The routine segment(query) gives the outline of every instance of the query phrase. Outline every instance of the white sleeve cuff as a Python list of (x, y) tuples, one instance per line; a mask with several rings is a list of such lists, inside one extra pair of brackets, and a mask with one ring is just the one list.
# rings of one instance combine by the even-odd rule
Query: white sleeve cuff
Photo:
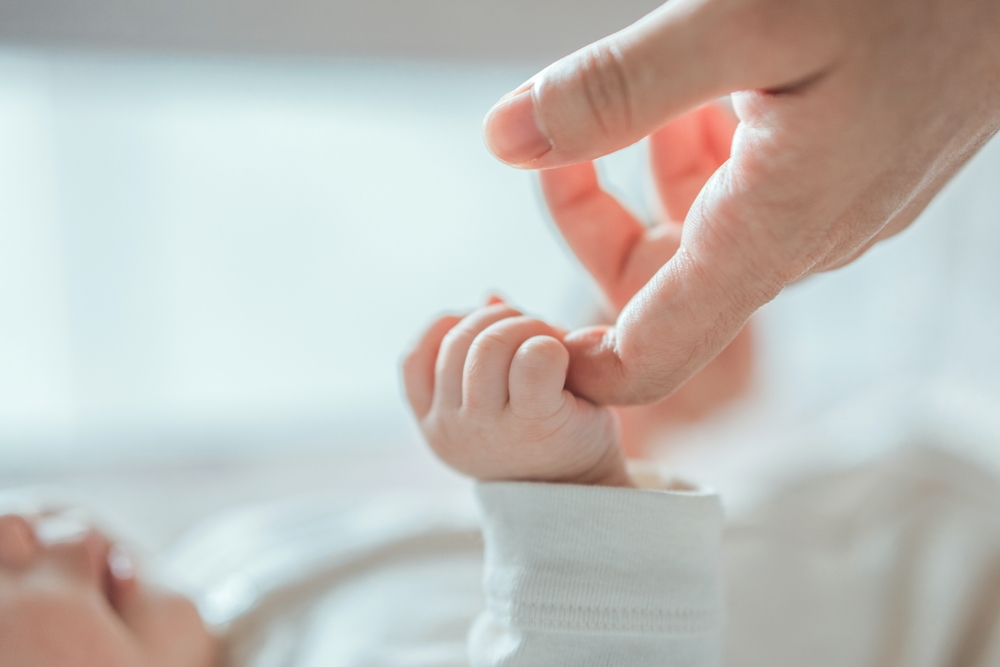
[(721, 507), (716, 495), (701, 491), (657, 491), (551, 484), (502, 482), (477, 484), (476, 493), (482, 510), (486, 560), (484, 578), (487, 607), (469, 638), (474, 665), (567, 663), (566, 651), (583, 656), (614, 646), (615, 664), (701, 665), (715, 662), (721, 641), (722, 595), (720, 568)]

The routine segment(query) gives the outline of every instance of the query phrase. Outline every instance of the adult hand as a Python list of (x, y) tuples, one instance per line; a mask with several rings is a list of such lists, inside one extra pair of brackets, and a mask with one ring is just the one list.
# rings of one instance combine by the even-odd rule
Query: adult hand
[[(795, 279), (850, 262), (875, 243), (905, 228), (954, 174), (1000, 126), (1000, 2), (986, 0), (672, 0), (641, 21), (550, 66), (496, 106), (485, 120), (488, 147), (503, 161), (524, 168), (551, 168), (589, 160), (634, 142), (685, 111), (730, 92), (739, 120), (730, 158), (707, 182), (685, 218), (678, 251), (623, 309), (615, 327), (577, 331), (565, 341), (571, 352), (569, 387), (578, 394), (602, 403), (648, 403), (669, 394), (730, 342), (750, 315)], [(608, 264), (627, 270), (641, 246), (606, 248)], [(610, 218), (594, 222), (611, 235), (621, 221)]]
[[(597, 282), (615, 316), (675, 253), (680, 245), (683, 220), (703, 185), (728, 158), (736, 121), (731, 111), (710, 103), (669, 123), (650, 135), (649, 150), (650, 165), (661, 208), (656, 224), (648, 227), (633, 216), (617, 199), (601, 188), (593, 162), (541, 171), (540, 181), (550, 213), (568, 243)], [(647, 447), (669, 427), (696, 421), (748, 390), (754, 359), (749, 322), (726, 348), (668, 398), (655, 404), (619, 408), (623, 445), (629, 456), (641, 456)]]

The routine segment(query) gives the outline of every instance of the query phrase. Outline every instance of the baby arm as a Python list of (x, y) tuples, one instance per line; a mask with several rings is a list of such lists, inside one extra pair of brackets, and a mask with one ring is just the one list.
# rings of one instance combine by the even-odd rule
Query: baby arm
[(495, 301), (465, 317), (443, 317), (432, 325), (403, 364), (407, 395), (430, 445), (446, 463), (480, 480), (475, 491), (481, 508), (485, 554), (484, 577), (485, 607), (469, 632), (468, 647), (472, 667), (524, 667), (566, 665), (577, 667), (705, 667), (718, 664), (721, 645), (722, 605), (719, 548), (722, 519), (720, 504), (714, 494), (695, 491), (641, 491), (634, 487), (626, 472), (614, 413), (578, 398), (564, 389), (568, 359), (560, 331)]
[(610, 486), (631, 486), (620, 442), (618, 420), (612, 411), (576, 397), (564, 388), (569, 355), (561, 341), (565, 333), (540, 321), (524, 316), (496, 298), (465, 317), (443, 316), (430, 327), (402, 364), (407, 396), (431, 447), (451, 467), (481, 480), (545, 481)]

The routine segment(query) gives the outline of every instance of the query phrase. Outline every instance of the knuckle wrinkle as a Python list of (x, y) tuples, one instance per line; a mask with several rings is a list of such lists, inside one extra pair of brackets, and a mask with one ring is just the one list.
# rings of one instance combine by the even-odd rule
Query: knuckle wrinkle
[(595, 121), (603, 134), (610, 137), (628, 133), (632, 126), (632, 111), (631, 92), (625, 64), (621, 53), (617, 46), (607, 41), (601, 41), (591, 46), (583, 53), (581, 67), (584, 94), (589, 108)]

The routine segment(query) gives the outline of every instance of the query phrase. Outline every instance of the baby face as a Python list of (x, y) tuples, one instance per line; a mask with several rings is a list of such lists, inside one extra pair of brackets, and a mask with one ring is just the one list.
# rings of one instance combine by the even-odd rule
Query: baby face
[(204, 627), (192, 603), (181, 597), (152, 590), (137, 581), (126, 557), (96, 530), (83, 530), (61, 539), (41, 541), (36, 533), (36, 524), (19, 515), (0, 516), (0, 664), (27, 667), (210, 667), (214, 662), (215, 642)]

